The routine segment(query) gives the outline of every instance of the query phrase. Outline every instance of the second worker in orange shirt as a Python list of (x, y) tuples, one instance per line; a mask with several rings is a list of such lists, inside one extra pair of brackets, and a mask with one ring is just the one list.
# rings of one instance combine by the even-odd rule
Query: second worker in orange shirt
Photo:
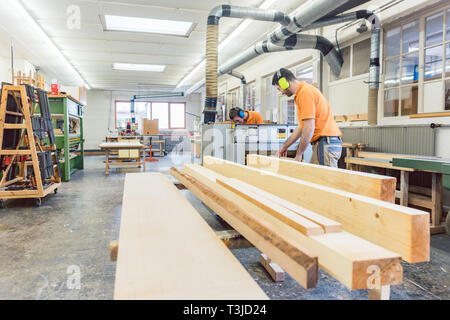
[(245, 111), (239, 108), (232, 108), (229, 113), (229, 116), (231, 120), (235, 123), (244, 124), (263, 124), (263, 120), (261, 114), (255, 111)]
[(300, 140), (295, 159), (298, 161), (302, 161), (304, 153), (310, 143), (313, 145), (313, 153), (311, 163), (333, 167), (337, 167), (342, 150), (341, 132), (330, 109), (328, 102), (319, 90), (315, 87), (303, 81), (297, 80), (293, 73), (286, 69), (282, 68), (274, 74), (272, 82), (280, 92), (289, 97), (294, 96), (299, 121), (299, 125), (290, 137), (286, 141), (277, 153), (277, 157), (282, 157), (287, 156), (287, 149), (299, 139)]

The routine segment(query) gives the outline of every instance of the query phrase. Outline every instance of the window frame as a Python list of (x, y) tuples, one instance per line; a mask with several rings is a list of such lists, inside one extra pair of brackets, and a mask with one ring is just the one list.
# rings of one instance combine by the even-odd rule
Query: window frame
[[(148, 100), (139, 100), (139, 102), (147, 103), (151, 104), (149, 106), (150, 110), (149, 115), (150, 113), (150, 119), (152, 119), (152, 107), (153, 103), (167, 103), (168, 105), (168, 128), (166, 129), (160, 129), (163, 130), (185, 130), (186, 128), (186, 102), (180, 101), (181, 102), (174, 101), (170, 101)], [(180, 128), (181, 127), (172, 127), (171, 122), (170, 116), (171, 114), (171, 110), (170, 105), (172, 104), (183, 104), (184, 106), (184, 127)], [(114, 114), (115, 118), (115, 129), (118, 129), (117, 122), (117, 103), (120, 102), (124, 102), (131, 103), (130, 100), (115, 100), (115, 110)]]
[[(404, 19), (384, 26), (382, 30), (382, 70), (383, 70), (380, 88), (382, 92), (381, 113), (381, 120), (397, 120), (410, 119), (410, 115), (401, 115), (401, 104), (402, 98), (401, 94), (402, 88), (410, 86), (417, 86), (418, 90), (417, 114), (425, 113), (425, 85), (440, 82), (442, 83), (441, 89), (442, 103), (439, 110), (434, 112), (445, 112), (445, 95), (446, 81), (450, 81), (450, 74), (446, 76), (446, 46), (450, 45), (450, 38), (446, 34), (448, 28), (447, 23), (450, 5), (446, 4), (439, 7), (428, 10), (422, 13), (415, 13)], [(385, 72), (385, 64), (386, 60), (390, 60), (396, 58), (400, 58), (400, 73), (402, 69), (402, 58), (405, 54), (402, 53), (403, 39), (403, 26), (417, 20), (419, 21), (419, 46), (418, 51), (410, 52), (409, 54), (419, 52), (419, 63), (418, 67), (419, 73), (417, 83), (411, 82), (403, 84), (400, 82), (398, 86), (385, 88), (384, 82)], [(439, 78), (425, 80), (425, 51), (431, 48), (438, 47), (442, 45), (442, 73)], [(443, 13), (442, 38), (441, 42), (426, 46), (426, 18), (441, 12)], [(401, 32), (400, 55), (386, 58), (385, 32), (401, 26)], [(399, 116), (384, 116), (385, 106), (384, 95), (386, 91), (395, 88), (399, 90)], [(398, 78), (401, 80), (401, 73)]]

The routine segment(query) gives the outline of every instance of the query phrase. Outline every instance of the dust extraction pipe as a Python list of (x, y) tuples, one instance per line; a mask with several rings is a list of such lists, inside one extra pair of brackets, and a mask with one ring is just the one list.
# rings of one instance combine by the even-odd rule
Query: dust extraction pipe
[(256, 8), (250, 8), (226, 5), (222, 5), (212, 9), (208, 17), (207, 27), (206, 44), (206, 95), (204, 111), (204, 123), (214, 122), (215, 118), (218, 92), (218, 77), (217, 73), (218, 69), (218, 26), (220, 18), (224, 17), (243, 18), (250, 18), (256, 20), (275, 22), (279, 22), (283, 25), (289, 25), (291, 21), (289, 17), (281, 12), (273, 10), (267, 10)]
[(368, 125), (377, 125), (378, 111), (378, 94), (379, 90), (380, 68), (380, 51), (381, 31), (381, 27), (378, 19), (375, 15), (371, 18), (372, 20), (371, 42), (370, 57), (369, 82), (368, 105)]
[(240, 97), (240, 106), (243, 110), (245, 108), (246, 98), (246, 80), (244, 75), (234, 70), (231, 70), (231, 71), (227, 73), (241, 80), (241, 91), (242, 93)]

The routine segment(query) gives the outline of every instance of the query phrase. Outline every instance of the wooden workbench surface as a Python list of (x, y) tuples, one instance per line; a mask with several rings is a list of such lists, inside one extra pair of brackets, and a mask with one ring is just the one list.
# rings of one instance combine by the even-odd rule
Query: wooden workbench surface
[(109, 142), (100, 144), (99, 147), (102, 149), (134, 149), (134, 148), (138, 149), (142, 148), (146, 148), (147, 147), (139, 142), (132, 141), (134, 142)]

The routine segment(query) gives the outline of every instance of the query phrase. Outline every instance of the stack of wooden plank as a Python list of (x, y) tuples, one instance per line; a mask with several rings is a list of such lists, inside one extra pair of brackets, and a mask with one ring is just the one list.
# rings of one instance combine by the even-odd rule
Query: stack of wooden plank
[(305, 288), (312, 288), (317, 284), (318, 265), (350, 289), (371, 289), (402, 283), (401, 258), (409, 262), (429, 261), (429, 242), (428, 213), (391, 204), (395, 190), (395, 178), (351, 172), (260, 156), (249, 156), (246, 166), (211, 157), (204, 157), (202, 166), (189, 164), (183, 166), (183, 170), (171, 169), (172, 175), (273, 261), (278, 264)]

